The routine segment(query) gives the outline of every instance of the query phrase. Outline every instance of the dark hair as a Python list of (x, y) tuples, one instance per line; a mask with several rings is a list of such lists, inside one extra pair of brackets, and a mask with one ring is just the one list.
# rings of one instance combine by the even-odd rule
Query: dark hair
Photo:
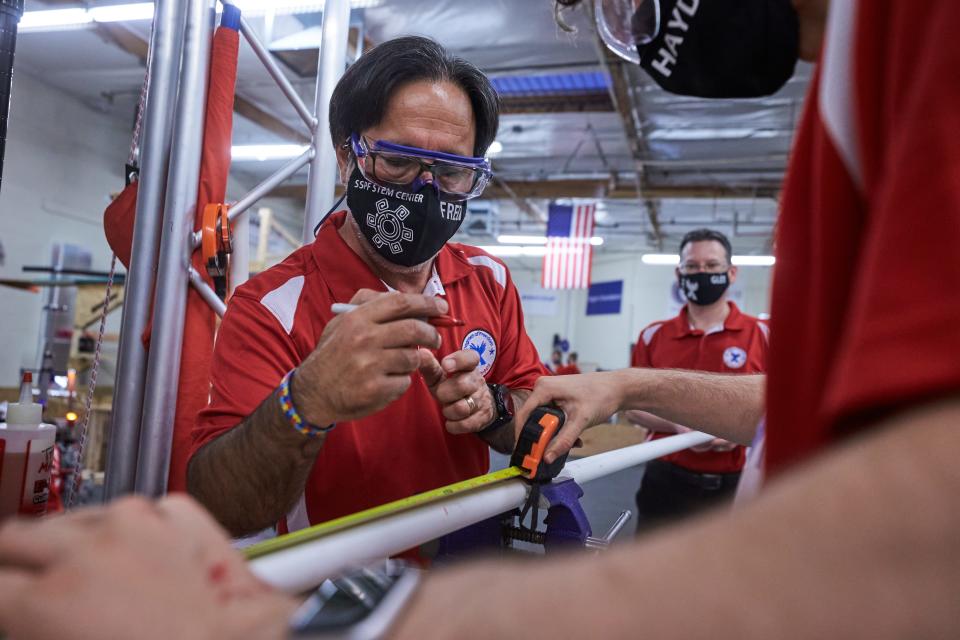
[(499, 98), (487, 77), (474, 65), (450, 54), (438, 43), (426, 37), (407, 36), (382, 43), (363, 55), (347, 70), (338, 83), (331, 97), (329, 108), (330, 133), (334, 144), (339, 146), (354, 132), (359, 133), (381, 122), (390, 99), (396, 90), (408, 83), (419, 81), (449, 81), (463, 89), (471, 102), (476, 126), (476, 135), (473, 153), (477, 156), (483, 156), (497, 134), (499, 122)]
[(572, 361), (576, 362), (578, 360), (578, 356), (577, 352), (570, 352), (568, 355), (568, 361)]
[(720, 232), (712, 229), (703, 228), (693, 230), (685, 234), (682, 239), (680, 244), (678, 253), (681, 253), (686, 245), (693, 242), (706, 241), (715, 241), (720, 243), (724, 248), (728, 264), (732, 264), (732, 246), (727, 236)]

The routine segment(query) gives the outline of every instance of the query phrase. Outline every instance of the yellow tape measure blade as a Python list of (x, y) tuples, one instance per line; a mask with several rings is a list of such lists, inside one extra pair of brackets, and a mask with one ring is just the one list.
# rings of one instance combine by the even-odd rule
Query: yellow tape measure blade
[(369, 522), (410, 509), (442, 500), (475, 489), (523, 475), (523, 470), (517, 467), (508, 468), (421, 493), (338, 518), (252, 545), (241, 550), (248, 560), (305, 543), (345, 529)]

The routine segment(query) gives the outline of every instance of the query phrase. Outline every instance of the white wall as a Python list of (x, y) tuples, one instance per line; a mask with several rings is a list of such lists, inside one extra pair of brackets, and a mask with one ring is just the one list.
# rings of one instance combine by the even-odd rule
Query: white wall
[[(107, 270), (111, 256), (102, 227), (102, 214), (111, 193), (123, 189), (123, 167), (127, 158), (131, 125), (96, 112), (64, 93), (25, 73), (16, 73), (14, 77), (10, 119), (0, 197), (0, 237), (5, 255), (4, 265), (0, 265), (0, 278), (21, 278), (36, 274), (23, 274), (21, 266), (49, 264), (52, 243), (66, 242), (86, 247), (93, 255), (93, 268)], [(47, 292), (31, 293), (0, 286), (0, 387), (15, 386), (20, 366), (35, 366), (41, 311)]]
[[(558, 302), (556, 314), (552, 316), (541, 316), (524, 313), (528, 333), (544, 359), (549, 358), (553, 334), (559, 333), (570, 341), (571, 350), (578, 352), (580, 361), (585, 369), (593, 365), (606, 369), (622, 368), (629, 365), (630, 345), (635, 342), (641, 329), (651, 322), (668, 318), (675, 314), (675, 306), (671, 304), (670, 287), (675, 279), (673, 267), (644, 265), (638, 255), (595, 256), (592, 273), (592, 282), (624, 280), (624, 294), (620, 314), (586, 316), (586, 290), (556, 291)], [(735, 290), (739, 290), (737, 302), (743, 311), (752, 315), (768, 312), (771, 269), (766, 267), (741, 267)], [(507, 263), (520, 291), (541, 293), (539, 261), (527, 259), (518, 260), (508, 259)]]

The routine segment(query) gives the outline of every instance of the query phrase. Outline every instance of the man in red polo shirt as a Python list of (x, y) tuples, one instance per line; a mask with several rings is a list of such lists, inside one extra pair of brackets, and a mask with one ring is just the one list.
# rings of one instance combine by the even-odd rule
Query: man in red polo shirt
[[(769, 330), (766, 324), (741, 312), (735, 303), (727, 299), (728, 287), (737, 280), (737, 267), (732, 264), (732, 246), (725, 234), (709, 229), (699, 229), (686, 233), (679, 244), (680, 263), (675, 273), (687, 302), (677, 316), (667, 321), (653, 323), (641, 331), (632, 355), (632, 367), (692, 370), (739, 374), (760, 373), (765, 370)], [(647, 464), (636, 500), (638, 511), (637, 533), (641, 533), (711, 507), (732, 501), (744, 462), (744, 446), (717, 438), (703, 446), (671, 454)], [(630, 411), (627, 415), (631, 421), (650, 430), (652, 440), (690, 430), (642, 411)]]
[[(497, 132), (498, 102), (492, 86), (481, 72), (427, 38), (409, 37), (383, 43), (359, 59), (342, 77), (331, 99), (330, 124), (346, 196), (318, 229), (316, 240), (239, 288), (230, 301), (215, 346), (210, 404), (199, 416), (188, 473), (188, 489), (236, 536), (279, 523), (280, 531), (290, 531), (485, 473), (489, 467), (489, 445), (504, 453), (513, 449), (512, 400), (522, 400), (544, 370), (524, 328), (518, 293), (504, 264), (477, 248), (447, 242), (461, 225), (467, 200), (481, 193), (491, 174), (483, 155)], [(336, 318), (331, 305), (351, 302), (360, 306)]]

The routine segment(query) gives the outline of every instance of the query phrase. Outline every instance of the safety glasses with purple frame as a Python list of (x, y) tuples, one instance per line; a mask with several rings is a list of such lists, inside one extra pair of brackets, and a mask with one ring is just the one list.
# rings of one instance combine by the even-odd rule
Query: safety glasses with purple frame
[(381, 140), (371, 142), (353, 132), (349, 141), (361, 173), (365, 179), (383, 185), (409, 187), (416, 191), (431, 181), (423, 178), (424, 174), (432, 175), (432, 184), (442, 200), (455, 201), (470, 199), (481, 195), (493, 175), (487, 158), (462, 156), (401, 145)]

